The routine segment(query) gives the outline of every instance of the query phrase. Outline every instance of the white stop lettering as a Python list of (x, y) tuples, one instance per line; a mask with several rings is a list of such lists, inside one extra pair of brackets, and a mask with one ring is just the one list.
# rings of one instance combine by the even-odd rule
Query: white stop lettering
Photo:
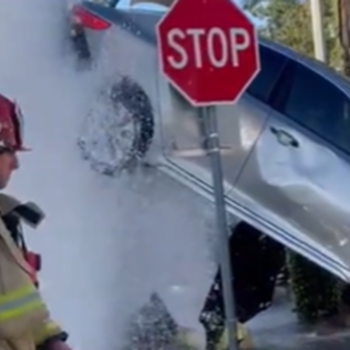
[(167, 45), (173, 50), (175, 54), (167, 54), (167, 60), (173, 69), (183, 69), (189, 64), (190, 60), (188, 49), (185, 44), (189, 39), (192, 46), (191, 50), (194, 54), (194, 63), (196, 68), (202, 68), (204, 55), (206, 55), (211, 65), (215, 68), (221, 68), (228, 66), (238, 67), (240, 63), (239, 54), (251, 46), (251, 39), (247, 30), (243, 28), (230, 28), (227, 30), (217, 27), (213, 27), (208, 30), (201, 28), (191, 28), (184, 30), (177, 28), (171, 29), (167, 34)]

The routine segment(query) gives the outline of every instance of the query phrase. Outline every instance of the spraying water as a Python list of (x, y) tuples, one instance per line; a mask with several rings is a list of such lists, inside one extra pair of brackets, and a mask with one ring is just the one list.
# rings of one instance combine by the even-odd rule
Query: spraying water
[(89, 99), (93, 96), (96, 76), (92, 73), (77, 72), (72, 59), (67, 53), (65, 42), (65, 3), (60, 1), (34, 0), (1, 0), (0, 5), (0, 91), (19, 101), (25, 116), (25, 141), (33, 150), (21, 156), (21, 169), (14, 176), (9, 192), (24, 200), (34, 200), (44, 208), (48, 217), (37, 232), (25, 231), (31, 247), (42, 254), (44, 267), (40, 276), (42, 291), (51, 308), (53, 316), (71, 335), (70, 342), (75, 349), (118, 349), (121, 330), (129, 314), (144, 302), (152, 291), (160, 293), (179, 322), (186, 326), (196, 326), (198, 313), (210, 282), (207, 236), (208, 226), (205, 217), (207, 206), (182, 187), (153, 170), (131, 176), (124, 174), (117, 178), (105, 177), (91, 170), (88, 162), (82, 160), (76, 145), (81, 123), (89, 107)]

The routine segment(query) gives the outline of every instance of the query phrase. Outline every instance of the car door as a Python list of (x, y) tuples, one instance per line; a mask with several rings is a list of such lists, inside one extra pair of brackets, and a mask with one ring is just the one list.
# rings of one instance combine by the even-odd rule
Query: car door
[[(243, 97), (249, 107), (244, 114), (239, 118), (234, 114), (229, 117), (234, 118), (237, 124), (237, 134), (232, 133), (228, 135), (232, 140), (239, 139), (240, 148), (245, 151), (245, 163), (247, 159), (263, 130), (269, 115), (274, 111), (267, 103), (272, 92), (288, 61), (287, 57), (271, 48), (262, 44), (259, 46), (260, 62), (261, 68), (259, 73), (247, 90)], [(233, 201), (237, 201), (237, 192), (233, 185), (228, 195)], [(238, 103), (242, 103), (241, 99)]]
[[(197, 183), (201, 183), (203, 188), (205, 187), (212, 190), (211, 165), (206, 152), (205, 133), (203, 127), (203, 120), (200, 109), (191, 107), (188, 102), (167, 83), (163, 77), (159, 76), (158, 83), (162, 145), (163, 154), (166, 160), (172, 167), (171, 175), (176, 171), (190, 173)], [(225, 194), (234, 195), (233, 187), (253, 147), (262, 131), (271, 109), (248, 94), (244, 94), (237, 104), (226, 106), (220, 106), (216, 108), (221, 147), (222, 164), (225, 183)], [(261, 65), (261, 71), (250, 88), (251, 92), (262, 99), (268, 98), (271, 91), (280, 74), (287, 59), (264, 46), (259, 45)]]
[[(288, 240), (298, 239), (299, 243), (313, 247), (309, 252), (315, 259), (321, 261), (326, 256), (330, 259), (323, 265), (330, 269), (336, 269), (342, 266), (346, 268), (350, 266), (349, 240), (350, 236), (350, 187), (348, 183), (350, 176), (350, 100), (344, 92), (319, 72), (314, 71), (297, 62), (290, 62), (271, 102), (275, 111), (270, 117), (237, 183), (237, 188), (241, 202), (252, 213), (277, 228), (281, 235), (289, 236)], [(304, 253), (308, 249), (304, 247)]]
[[(163, 77), (159, 76), (158, 84), (160, 113), (160, 119), (162, 150), (166, 163), (172, 169), (172, 173), (183, 174), (188, 177), (212, 195), (212, 185), (211, 164), (207, 152), (207, 146), (202, 109), (192, 107), (182, 96), (167, 83)], [(228, 193), (236, 180), (255, 141), (262, 130), (266, 116), (266, 111), (256, 106), (253, 100), (243, 97), (236, 105), (218, 106), (216, 109), (221, 148), (223, 172), (225, 183), (225, 192)]]

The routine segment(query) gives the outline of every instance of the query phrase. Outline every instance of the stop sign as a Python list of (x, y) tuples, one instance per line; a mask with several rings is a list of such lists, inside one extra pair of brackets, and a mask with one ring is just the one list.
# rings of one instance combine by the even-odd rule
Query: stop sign
[(206, 106), (224, 103), (234, 103), (245, 90), (259, 71), (260, 67), (256, 32), (254, 26), (241, 10), (230, 0), (177, 0), (166, 15), (162, 19), (157, 26), (158, 47), (162, 72), (171, 84), (194, 106)]

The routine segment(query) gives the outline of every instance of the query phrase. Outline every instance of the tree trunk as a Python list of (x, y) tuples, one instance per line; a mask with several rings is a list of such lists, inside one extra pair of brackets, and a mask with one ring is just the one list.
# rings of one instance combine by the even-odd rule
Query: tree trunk
[(349, 0), (337, 0), (338, 11), (339, 33), (339, 40), (341, 44), (343, 51), (343, 73), (348, 77), (350, 77), (350, 4)]

